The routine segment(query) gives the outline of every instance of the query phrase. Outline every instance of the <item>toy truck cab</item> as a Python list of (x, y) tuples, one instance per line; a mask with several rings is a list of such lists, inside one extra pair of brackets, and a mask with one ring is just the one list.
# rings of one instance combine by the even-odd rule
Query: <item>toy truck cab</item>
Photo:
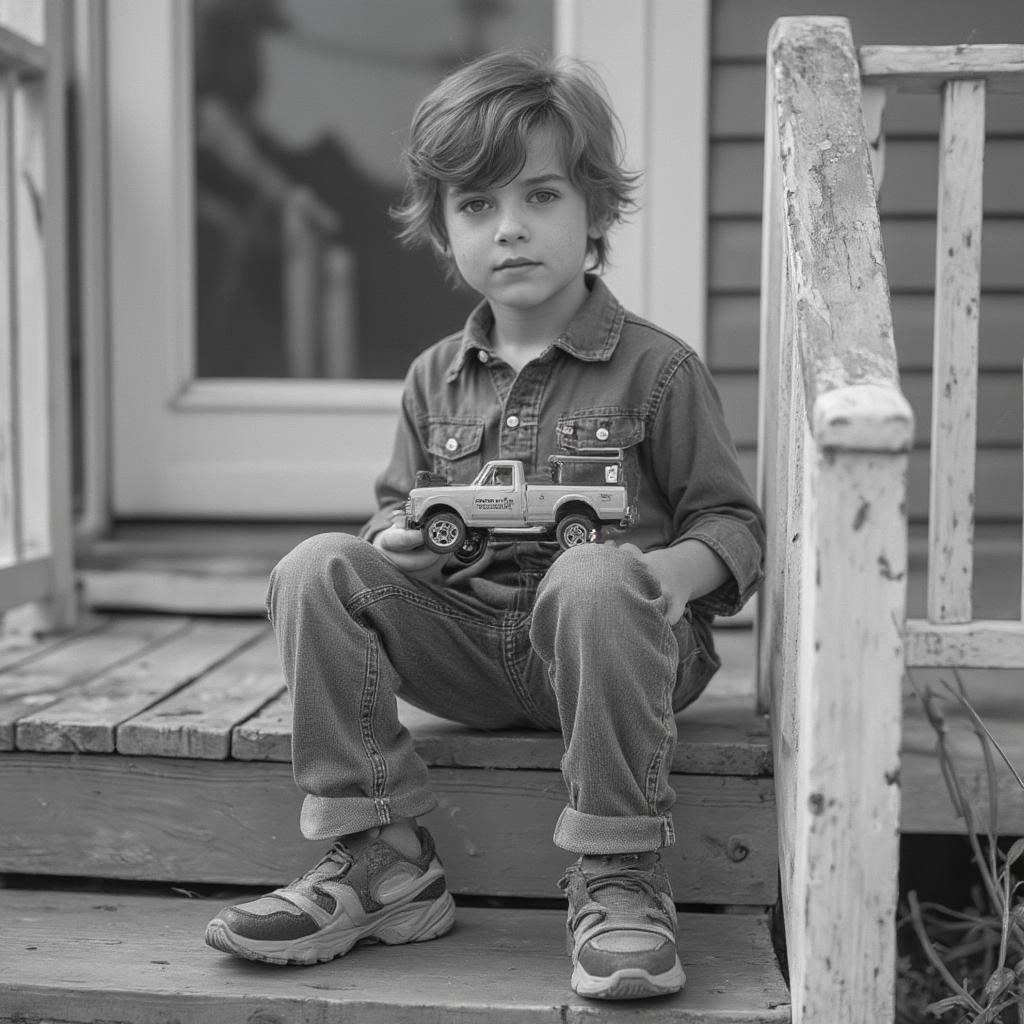
[(618, 449), (600, 449), (585, 453), (550, 456), (551, 483), (527, 483), (522, 462), (515, 460), (495, 460), (488, 462), (469, 485), (448, 485), (431, 483), (411, 489), (405, 512), (406, 527), (422, 529), (426, 546), (436, 552), (453, 554), (466, 565), (480, 558), (491, 534), (534, 536), (541, 540), (554, 539), (564, 548), (596, 540), (601, 524), (630, 525), (634, 515), (623, 479), (622, 452)]

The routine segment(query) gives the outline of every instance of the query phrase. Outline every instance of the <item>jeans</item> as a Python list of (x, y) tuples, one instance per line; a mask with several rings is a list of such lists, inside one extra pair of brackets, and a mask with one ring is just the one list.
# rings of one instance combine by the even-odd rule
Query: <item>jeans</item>
[(520, 570), (498, 580), (478, 575), (457, 586), (436, 585), (406, 576), (367, 541), (332, 532), (307, 539), (285, 556), (272, 573), (267, 603), (293, 705), (293, 769), (297, 785), (306, 793), (299, 825), (307, 839), (332, 838), (424, 814), (436, 807), (425, 768), (397, 714), (397, 696), (431, 713), (479, 729), (529, 728), (561, 731), (565, 746), (562, 770), (569, 800), (556, 825), (554, 842), (564, 850), (582, 854), (643, 852), (674, 843), (669, 773), (676, 740), (675, 712), (698, 697), (719, 665), (707, 621), (690, 613), (670, 627), (658, 582), (635, 555), (610, 545), (582, 545), (562, 552), (545, 572)]

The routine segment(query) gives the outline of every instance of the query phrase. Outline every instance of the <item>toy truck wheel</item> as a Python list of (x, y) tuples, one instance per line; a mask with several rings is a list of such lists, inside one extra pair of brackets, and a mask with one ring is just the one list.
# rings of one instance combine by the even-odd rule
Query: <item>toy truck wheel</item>
[(455, 559), (461, 564), (467, 566), (474, 564), (483, 556), (487, 549), (489, 534), (487, 530), (479, 529), (468, 529), (462, 546), (455, 552)]
[(458, 551), (463, 545), (466, 539), (466, 528), (462, 520), (456, 513), (448, 511), (439, 511), (429, 516), (423, 526), (423, 536), (425, 545), (431, 550), (443, 554), (449, 554)]
[(596, 525), (590, 517), (580, 513), (571, 513), (559, 520), (556, 529), (556, 538), (563, 549), (591, 542), (596, 539)]

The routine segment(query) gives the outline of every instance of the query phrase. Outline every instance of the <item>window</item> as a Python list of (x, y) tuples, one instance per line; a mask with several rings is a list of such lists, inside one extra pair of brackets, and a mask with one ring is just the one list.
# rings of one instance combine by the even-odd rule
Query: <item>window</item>
[(398, 244), (388, 210), (402, 194), (401, 152), (415, 104), (444, 73), (473, 56), (507, 46), (552, 50), (554, 0), (194, 0), (194, 93), (195, 113), (197, 364), (199, 377), (398, 379), (419, 350), (460, 326), (477, 299), (468, 289), (454, 292), (429, 251), (409, 252)]

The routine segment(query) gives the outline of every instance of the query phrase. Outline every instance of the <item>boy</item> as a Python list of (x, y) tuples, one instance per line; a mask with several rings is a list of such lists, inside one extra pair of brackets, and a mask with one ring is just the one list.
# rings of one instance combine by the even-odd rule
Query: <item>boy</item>
[[(488, 56), (448, 76), (419, 106), (412, 124), (405, 203), (398, 212), (406, 242), (432, 244), (451, 271), (483, 297), (463, 329), (420, 354), (408, 374), (393, 455), (377, 486), (380, 509), (357, 538), (337, 533), (310, 538), (283, 559), (272, 574), (268, 602), (294, 707), (293, 760), (296, 781), (306, 794), (300, 824), (306, 838), (336, 840), (325, 858), (295, 882), (250, 903), (224, 909), (209, 925), (207, 942), (234, 955), (277, 963), (312, 963), (344, 954), (357, 941), (410, 942), (439, 937), (452, 927), (455, 909), (430, 835), (416, 820), (436, 806), (423, 764), (397, 718), (395, 697), (473, 727), (560, 729), (568, 803), (555, 828), (554, 843), (577, 857), (560, 883), (567, 894), (573, 991), (592, 998), (635, 998), (679, 991), (685, 980), (675, 947), (675, 904), (658, 851), (674, 842), (668, 775), (676, 738), (674, 713), (698, 697), (719, 665), (709, 630), (712, 614), (736, 612), (760, 579), (764, 523), (739, 470), (713, 383), (687, 345), (623, 310), (594, 272), (606, 263), (608, 231), (630, 206), (635, 178), (621, 170), (615, 119), (590, 74), (580, 65), (506, 53)], [(420, 469), (466, 484), (491, 457), (522, 459), (531, 479), (543, 477), (550, 453), (621, 447), (637, 519), (618, 543), (582, 544), (560, 553), (554, 544), (520, 540), (494, 545), (479, 563), (465, 568), (424, 547), (422, 535), (395, 519)]]

